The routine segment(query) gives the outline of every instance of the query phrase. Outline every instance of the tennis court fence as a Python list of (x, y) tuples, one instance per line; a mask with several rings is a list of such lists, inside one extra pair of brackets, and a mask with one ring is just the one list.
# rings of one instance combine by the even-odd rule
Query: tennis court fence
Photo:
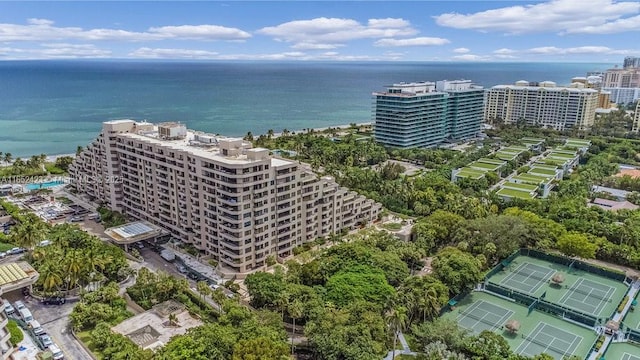
[(529, 307), (533, 302), (538, 301), (535, 307), (538, 310), (569, 319), (585, 325), (591, 327), (601, 324), (603, 320), (591, 315), (550, 302), (542, 298), (536, 298), (527, 294), (505, 287), (499, 284), (488, 282), (485, 286), (486, 290), (515, 300), (516, 301)]

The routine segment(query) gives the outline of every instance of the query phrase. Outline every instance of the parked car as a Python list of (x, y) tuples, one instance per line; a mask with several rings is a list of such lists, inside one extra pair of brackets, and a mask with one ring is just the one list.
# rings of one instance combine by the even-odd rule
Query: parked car
[(49, 298), (45, 298), (41, 301), (46, 305), (61, 305), (66, 303), (66, 299), (63, 297), (47, 297)]
[(52, 243), (51, 240), (45, 240), (41, 241), (38, 245), (38, 246), (42, 247), (50, 245)]
[(136, 245), (139, 249), (141, 249), (145, 248), (144, 244), (141, 242), (137, 242)]
[(4, 299), (3, 298), (3, 303), (4, 311), (6, 315), (10, 315), (14, 313), (15, 313), (15, 309), (8, 300)]
[(197, 280), (199, 279), (199, 275), (195, 273), (191, 272), (189, 272), (187, 276), (191, 279), (193, 280)]
[(7, 254), (11, 255), (24, 253), (26, 250), (26, 249), (19, 247), (15, 247), (7, 251)]
[(216, 290), (216, 289), (220, 288), (220, 285), (214, 284), (210, 284), (209, 286), (212, 290)]
[(15, 302), (14, 305), (15, 310), (19, 311), (23, 309), (26, 309), (26, 305), (21, 301), (19, 300)]
[(52, 359), (57, 360), (65, 359), (64, 358), (64, 354), (56, 344), (51, 344), (48, 349), (53, 354)]
[(84, 220), (85, 219), (81, 216), (73, 216), (69, 218), (69, 221), (72, 222), (80, 222)]
[(30, 328), (34, 335), (38, 336), (43, 334), (46, 332), (45, 331), (41, 326), (38, 321), (34, 320), (28, 322), (28, 327)]
[(30, 311), (30, 310), (25, 307), (17, 312), (20, 314), (20, 318), (26, 323), (28, 323), (34, 320), (33, 316)]
[(178, 264), (177, 269), (180, 273), (187, 273), (187, 269), (183, 266)]
[(46, 349), (53, 344), (53, 342), (51, 338), (48, 334), (43, 334), (39, 336), (39, 339), (41, 343), (43, 349)]
[(5, 258), (8, 254), (5, 252), (0, 252), (0, 259)]

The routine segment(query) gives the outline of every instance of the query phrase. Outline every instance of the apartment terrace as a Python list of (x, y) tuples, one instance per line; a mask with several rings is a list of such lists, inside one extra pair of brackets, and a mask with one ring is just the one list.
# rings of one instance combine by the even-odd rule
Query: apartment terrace
[(500, 188), (502, 189), (498, 190), (496, 194), (502, 197), (506, 200), (513, 198), (528, 200), (535, 199), (536, 195), (526, 191), (518, 190), (507, 188)]

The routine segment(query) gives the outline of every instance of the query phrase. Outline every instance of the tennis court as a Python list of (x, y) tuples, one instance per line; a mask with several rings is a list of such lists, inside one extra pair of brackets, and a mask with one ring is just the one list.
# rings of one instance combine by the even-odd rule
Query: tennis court
[(502, 327), (505, 323), (515, 312), (495, 304), (484, 300), (481, 300), (476, 302), (466, 309), (464, 311), (460, 310), (456, 320), (460, 326), (476, 333), (479, 333), (485, 330), (494, 331), (497, 329)]
[(615, 292), (615, 288), (599, 282), (582, 278), (574, 283), (559, 301), (560, 304), (573, 308), (575, 308), (581, 311), (599, 316), (601, 315), (606, 305), (612, 302), (612, 296)]
[(640, 360), (640, 356), (635, 355), (627, 353), (624, 353), (622, 358), (620, 359), (623, 360)]
[(511, 273), (500, 282), (501, 285), (511, 288), (524, 293), (532, 295), (534, 294), (547, 283), (555, 271), (552, 269), (527, 262), (521, 264)]
[(561, 359), (572, 356), (583, 341), (583, 337), (575, 335), (562, 329), (546, 323), (540, 322), (530, 335), (523, 335), (524, 340), (516, 350), (515, 352), (526, 356), (534, 356), (542, 353), (546, 353), (552, 356), (556, 359)]

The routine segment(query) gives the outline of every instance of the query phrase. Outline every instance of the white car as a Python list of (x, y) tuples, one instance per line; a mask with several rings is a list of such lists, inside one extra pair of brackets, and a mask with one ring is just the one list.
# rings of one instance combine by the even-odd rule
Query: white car
[(48, 349), (52, 353), (53, 357), (51, 357), (55, 360), (59, 360), (64, 359), (64, 354), (56, 344), (51, 344)]
[(7, 315), (11, 315), (11, 314), (15, 313), (15, 309), (8, 300), (4, 299), (3, 298), (3, 303), (4, 311)]
[(53, 342), (51, 338), (48, 334), (42, 334), (44, 335), (40, 335), (39, 338), (41, 342), (44, 349), (46, 349), (53, 344)]
[(26, 309), (26, 305), (21, 301), (19, 300), (14, 303), (14, 306), (15, 310), (19, 311), (23, 309)]

